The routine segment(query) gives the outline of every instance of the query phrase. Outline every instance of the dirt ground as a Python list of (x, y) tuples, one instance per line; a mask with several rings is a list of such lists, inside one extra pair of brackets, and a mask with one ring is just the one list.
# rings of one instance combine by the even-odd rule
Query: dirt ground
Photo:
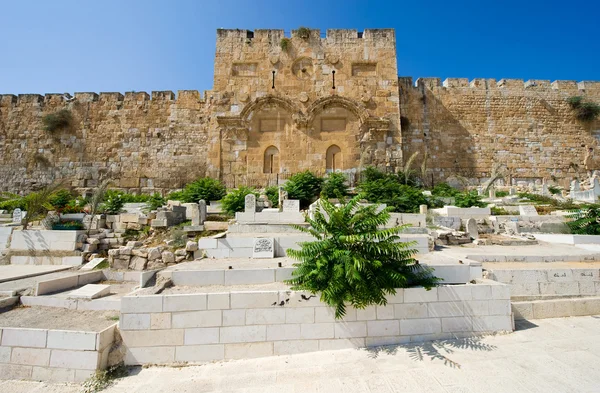
[(165, 289), (161, 294), (181, 294), (204, 293), (215, 293), (237, 291), (266, 291), (285, 290), (289, 290), (290, 286), (280, 282), (273, 282), (273, 283), (253, 285), (217, 285), (197, 287), (187, 286), (176, 286)]
[(82, 331), (94, 331), (98, 332), (110, 326), (118, 321), (119, 312), (115, 311), (80, 311), (68, 309), (48, 307), (18, 307), (14, 309), (0, 314), (0, 327), (34, 328), (43, 329), (73, 330)]

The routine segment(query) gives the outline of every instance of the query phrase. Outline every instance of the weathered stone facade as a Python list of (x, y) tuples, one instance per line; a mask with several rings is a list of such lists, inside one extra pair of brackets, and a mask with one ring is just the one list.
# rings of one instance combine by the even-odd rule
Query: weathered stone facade
[[(273, 184), (279, 178), (308, 168), (321, 173), (330, 170), (358, 171), (369, 164), (395, 171), (412, 152), (420, 151), (415, 166), (427, 152), (429, 175), (436, 181), (458, 174), (475, 180), (487, 177), (495, 163), (504, 163), (514, 178), (528, 180), (553, 176), (567, 179), (574, 175), (573, 166), (583, 161), (583, 144), (596, 146), (600, 123), (584, 124), (575, 119), (566, 99), (580, 94), (597, 103), (600, 99), (600, 83), (561, 81), (480, 80), (448, 79), (443, 84), (436, 78), (418, 79), (415, 87), (411, 78), (397, 77), (395, 33), (392, 29), (370, 30), (328, 30), (324, 38), (317, 29), (304, 36), (293, 32), (286, 49), (282, 49), (283, 30), (218, 30), (213, 89), (202, 96), (197, 91), (161, 92), (99, 93), (76, 93), (73, 99), (57, 94), (0, 95), (0, 190), (24, 191), (59, 178), (68, 178), (76, 188), (93, 188), (104, 173), (113, 178), (119, 187), (143, 192), (172, 190), (204, 174), (221, 178), (230, 186), (242, 184), (259, 185)], [(43, 130), (42, 117), (64, 108), (71, 110), (74, 126), (52, 133)]]

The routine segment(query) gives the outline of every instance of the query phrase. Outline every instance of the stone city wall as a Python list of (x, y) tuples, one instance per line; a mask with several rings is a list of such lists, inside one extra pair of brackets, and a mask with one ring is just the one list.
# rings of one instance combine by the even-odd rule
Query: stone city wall
[(257, 357), (346, 348), (384, 345), (472, 335), (486, 332), (509, 331), (513, 329), (508, 286), (484, 279), (480, 284), (468, 285), (441, 286), (427, 291), (422, 288), (400, 289), (396, 296), (389, 296), (387, 306), (374, 306), (359, 310), (349, 307), (343, 320), (335, 321), (332, 309), (315, 297), (299, 292), (281, 291), (206, 293), (174, 295), (132, 296), (122, 298), (120, 329), (126, 351), (125, 363), (129, 365), (152, 363), (196, 362)]

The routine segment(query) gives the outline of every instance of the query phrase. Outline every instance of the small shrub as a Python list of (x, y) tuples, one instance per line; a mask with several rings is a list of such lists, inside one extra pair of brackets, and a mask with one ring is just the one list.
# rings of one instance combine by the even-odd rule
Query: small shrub
[(296, 32), (296, 35), (300, 38), (304, 39), (308, 39), (310, 36), (310, 29), (306, 27), (299, 27)]
[(289, 38), (285, 38), (285, 37), (280, 40), (280, 47), (282, 50), (282, 51), (286, 52), (289, 50), (291, 43)]
[(338, 198), (342, 199), (344, 197), (348, 194), (348, 187), (346, 184), (346, 178), (345, 174), (332, 172), (328, 174), (324, 181), (321, 192), (321, 198)]
[(55, 230), (80, 230), (84, 229), (84, 224), (80, 221), (67, 221), (65, 222), (58, 222), (52, 225), (52, 229)]
[(89, 203), (86, 199), (82, 197), (78, 197), (78, 198), (72, 200), (68, 202), (68, 204), (62, 208), (56, 210), (60, 212), (61, 213), (66, 214), (79, 213), (83, 213), (85, 210), (85, 206)]
[(110, 192), (112, 193), (107, 192), (103, 202), (100, 207), (100, 212), (107, 214), (119, 214), (121, 211), (125, 202), (124, 201), (121, 194), (117, 192)]
[(460, 193), (455, 196), (455, 206), (462, 208), (477, 207), (485, 207), (487, 204), (482, 201), (482, 197), (478, 195), (476, 191), (467, 191), (469, 192)]
[(413, 257), (416, 253), (412, 243), (400, 242), (398, 234), (405, 228), (404, 226), (387, 229), (378, 229), (390, 219), (389, 208), (377, 213), (377, 206), (359, 206), (360, 195), (341, 206), (336, 207), (325, 199), (320, 199), (320, 205), (313, 220), (306, 218), (311, 228), (295, 225), (296, 229), (315, 237), (314, 241), (300, 243), (301, 250), (287, 250), (288, 255), (301, 262), (295, 264), (296, 269), (287, 283), (291, 285), (293, 290), (305, 290), (315, 294), (319, 294), (322, 301), (335, 308), (335, 316), (338, 320), (345, 315), (346, 303), (361, 310), (370, 305), (387, 305), (386, 296), (396, 294), (396, 288), (404, 288), (421, 284), (428, 289), (435, 285), (439, 280), (432, 276), (431, 270), (417, 264)]
[(442, 197), (447, 198), (454, 197), (459, 194), (461, 194), (459, 190), (450, 186), (449, 184), (445, 183), (438, 183), (432, 190), (432, 195), (438, 197)]
[(376, 180), (385, 178), (386, 176), (387, 175), (375, 167), (371, 166), (366, 167), (362, 172), (363, 182), (368, 182)]
[(243, 211), (245, 207), (245, 199), (246, 195), (253, 194), (258, 197), (258, 193), (254, 189), (247, 187), (242, 186), (235, 190), (230, 191), (229, 193), (222, 198), (221, 203), (222, 209), (229, 214), (233, 215), (237, 212)]
[(186, 185), (182, 193), (182, 202), (191, 203), (197, 203), (201, 200), (205, 200), (207, 202), (221, 200), (226, 194), (226, 186), (218, 180), (207, 177), (204, 177)]
[(600, 235), (600, 205), (593, 205), (585, 208), (571, 211), (571, 214), (566, 217), (573, 220), (566, 223), (573, 234), (594, 235)]
[(311, 203), (315, 201), (321, 190), (323, 179), (319, 177), (307, 170), (306, 171), (295, 174), (288, 179), (284, 186), (285, 191), (287, 191), (289, 199), (298, 199), (302, 208), (308, 207)]
[(82, 385), (82, 393), (96, 393), (101, 391), (112, 385), (115, 379), (124, 377), (128, 375), (126, 367), (121, 363), (111, 367), (106, 370), (101, 371), (97, 371), (94, 375), (86, 379)]
[(376, 180), (362, 182), (358, 188), (361, 193), (369, 202), (376, 203), (385, 203), (396, 212), (413, 213), (418, 213), (420, 205), (429, 205), (430, 201), (424, 196), (420, 190), (409, 185), (401, 184), (399, 178), (395, 175), (389, 174), (384, 177)]
[(279, 189), (277, 186), (274, 186), (266, 188), (265, 193), (274, 208), (280, 207), (279, 206)]
[(553, 195), (560, 195), (562, 191), (559, 187), (551, 185), (551, 186), (548, 187), (548, 191)]
[(583, 122), (591, 122), (597, 119), (600, 114), (600, 105), (594, 102), (587, 101), (581, 96), (575, 96), (567, 99), (568, 104), (569, 104), (574, 112), (577, 119)]
[(496, 191), (496, 197), (500, 198), (505, 197), (509, 195), (509, 192), (507, 191)]
[(156, 210), (166, 204), (166, 202), (165, 198), (161, 196), (158, 192), (151, 194), (147, 201), (149, 210)]
[(491, 214), (496, 216), (499, 215), (511, 215), (511, 213), (507, 211), (507, 210), (501, 207), (498, 207), (494, 206), (492, 207), (491, 208)]
[(183, 192), (184, 191), (175, 191), (170, 193), (166, 196), (166, 200), (182, 201), (184, 199)]
[(52, 133), (59, 130), (63, 130), (68, 128), (72, 125), (73, 121), (72, 113), (67, 109), (63, 109), (59, 111), (42, 117), (42, 122), (46, 131)]
[(130, 241), (137, 240), (139, 236), (140, 231), (133, 229), (127, 228), (129, 229), (126, 229), (122, 236), (122, 238), (126, 241)]
[(65, 189), (61, 189), (50, 196), (49, 203), (56, 209), (54, 210), (59, 210), (67, 206), (71, 201), (75, 200), (75, 197), (70, 190)]

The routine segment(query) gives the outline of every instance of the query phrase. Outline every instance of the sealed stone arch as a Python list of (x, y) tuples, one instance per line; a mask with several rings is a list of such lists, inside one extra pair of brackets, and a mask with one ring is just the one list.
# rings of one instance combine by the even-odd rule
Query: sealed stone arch
[(326, 172), (334, 172), (339, 171), (344, 169), (342, 152), (339, 146), (335, 145), (331, 145), (326, 152)]
[(274, 146), (270, 146), (265, 150), (263, 164), (263, 174), (272, 174), (280, 172), (279, 155), (279, 150)]

